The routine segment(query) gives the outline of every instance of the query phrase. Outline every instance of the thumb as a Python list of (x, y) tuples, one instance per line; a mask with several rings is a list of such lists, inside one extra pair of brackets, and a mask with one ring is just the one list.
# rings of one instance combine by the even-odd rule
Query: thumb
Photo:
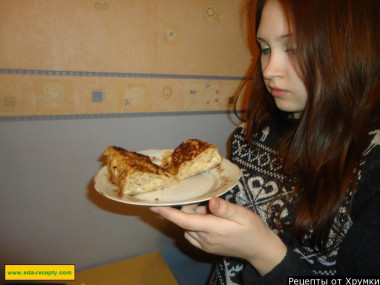
[(223, 218), (234, 221), (240, 223), (242, 218), (242, 210), (246, 209), (239, 206), (240, 205), (230, 203), (218, 197), (214, 197), (210, 200), (209, 205), (209, 209), (212, 214), (221, 218)]

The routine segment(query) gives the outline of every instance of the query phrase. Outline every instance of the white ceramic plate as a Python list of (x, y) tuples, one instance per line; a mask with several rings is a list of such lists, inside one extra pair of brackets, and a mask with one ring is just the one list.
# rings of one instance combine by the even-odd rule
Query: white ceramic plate
[[(236, 185), (241, 175), (241, 171), (239, 167), (226, 159), (223, 159), (221, 165), (213, 169), (185, 179), (178, 185), (162, 190), (150, 192), (133, 196), (124, 195), (120, 196), (116, 185), (110, 182), (106, 165), (102, 167), (94, 177), (96, 191), (108, 198), (122, 203), (147, 206), (167, 206), (191, 204), (209, 200), (214, 196), (219, 196), (225, 193)], [(148, 150), (139, 152), (151, 157), (153, 162), (159, 164), (160, 157), (168, 150)]]

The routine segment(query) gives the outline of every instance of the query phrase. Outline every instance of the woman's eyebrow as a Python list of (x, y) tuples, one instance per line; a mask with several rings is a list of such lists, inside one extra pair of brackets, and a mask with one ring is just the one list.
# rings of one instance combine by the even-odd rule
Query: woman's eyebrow
[[(296, 37), (295, 36), (295, 34), (293, 33), (288, 33), (290, 34), (286, 34), (278, 36), (275, 40), (277, 41), (281, 41), (285, 39), (288, 40), (290, 38)], [(260, 37), (256, 37), (257, 42), (258, 41), (266, 42), (268, 41), (263, 38), (259, 36)]]
[(289, 33), (287, 34), (286, 34), (279, 36), (283, 38), (284, 37), (292, 37), (296, 35), (293, 33)]
[(293, 33), (288, 34), (282, 35), (277, 38), (277, 40), (281, 40), (285, 39), (288, 40), (290, 38), (294, 38), (295, 36), (295, 34)]
[(258, 41), (265, 42), (266, 44), (266, 40), (260, 37), (256, 37), (257, 42)]

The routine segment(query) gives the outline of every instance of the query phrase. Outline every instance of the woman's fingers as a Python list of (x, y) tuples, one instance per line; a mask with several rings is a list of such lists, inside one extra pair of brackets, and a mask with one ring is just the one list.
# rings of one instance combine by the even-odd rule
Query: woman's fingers
[(181, 211), (185, 212), (186, 213), (196, 213), (196, 210), (198, 206), (198, 204), (192, 204), (188, 205), (185, 205), (181, 207)]
[(185, 232), (184, 236), (186, 240), (187, 240), (194, 246), (198, 248), (202, 249), (202, 246), (200, 242), (199, 241), (199, 237), (197, 233), (196, 232), (186, 231)]
[(186, 213), (206, 214), (207, 210), (206, 206), (199, 206), (199, 203), (195, 204), (191, 204), (182, 206), (181, 211), (185, 212)]
[(204, 231), (209, 223), (210, 216), (204, 215), (200, 215), (197, 213), (188, 213), (169, 207), (151, 207), (150, 210), (160, 215), (166, 219), (176, 224), (182, 228), (186, 230), (195, 231)]

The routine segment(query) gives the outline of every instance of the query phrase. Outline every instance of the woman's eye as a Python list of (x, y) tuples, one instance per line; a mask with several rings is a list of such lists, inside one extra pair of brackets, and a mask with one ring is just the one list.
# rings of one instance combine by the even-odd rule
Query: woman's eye
[(285, 52), (290, 53), (295, 53), (297, 50), (298, 49), (293, 47), (289, 47), (285, 49)]
[(260, 48), (260, 52), (261, 54), (266, 55), (270, 53), (270, 48), (268, 47), (262, 47), (264, 48)]

